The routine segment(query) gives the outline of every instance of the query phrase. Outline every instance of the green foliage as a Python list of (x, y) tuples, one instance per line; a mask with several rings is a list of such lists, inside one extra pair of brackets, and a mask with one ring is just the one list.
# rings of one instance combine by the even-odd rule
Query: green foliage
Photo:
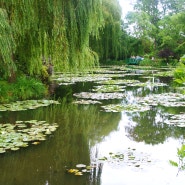
[(13, 88), (8, 82), (4, 81), (0, 81), (0, 103), (6, 103), (12, 100), (13, 100), (13, 92), (12, 94)]
[(14, 96), (20, 98), (18, 99), (24, 100), (32, 98), (37, 98), (41, 97), (46, 94), (46, 87), (39, 81), (32, 78), (28, 78), (28, 77), (23, 76), (19, 78), (18, 77), (16, 84), (14, 85), (15, 89)]
[(1, 67), (0, 71), (0, 75), (5, 77), (11, 75), (11, 71), (15, 71), (16, 69), (15, 65), (14, 64), (12, 59), (13, 53), (15, 47), (15, 43), (13, 37), (12, 29), (9, 23), (8, 16), (6, 11), (0, 7), (0, 63)]
[(161, 60), (157, 59), (151, 60), (152, 59), (145, 57), (147, 58), (143, 58), (145, 59), (141, 61), (139, 65), (142, 66), (157, 66), (155, 67), (159, 66), (158, 67), (163, 65), (163, 62)]
[(180, 63), (181, 61), (184, 65), (185, 63), (185, 55), (183, 55), (180, 59)]
[(169, 159), (170, 164), (175, 167), (178, 167), (178, 163), (174, 161), (170, 160)]
[(151, 66), (153, 61), (152, 60), (148, 58), (143, 58), (145, 59), (141, 61), (140, 64), (142, 66)]
[(158, 34), (160, 42), (160, 46), (158, 47), (165, 49), (165, 48), (169, 48), (174, 54), (175, 52), (176, 57), (178, 57), (184, 52), (185, 46), (184, 38), (185, 28), (184, 24), (185, 18), (185, 13), (183, 12), (181, 13), (175, 14), (164, 18), (160, 21), (159, 22), (159, 34)]
[[(0, 34), (0, 63), (2, 66), (0, 73), (4, 74), (8, 72), (11, 73), (17, 68), (25, 74), (28, 74), (32, 76), (40, 76), (42, 69), (42, 57), (52, 61), (56, 70), (63, 71), (71, 71), (82, 70), (96, 65), (98, 60), (98, 56), (89, 45), (89, 39), (91, 35), (97, 39), (99, 36), (99, 29), (104, 26), (104, 18), (102, 13), (104, 4), (100, 1), (92, 1), (86, 0), (82, 1), (64, 0), (58, 0), (54, 1), (46, 0), (35, 1), (9, 0), (11, 1), (2, 0), (0, 4)], [(111, 0), (110, 2), (116, 2), (115, 0)], [(115, 12), (111, 12), (111, 14), (116, 14)], [(102, 2), (106, 2), (109, 0), (105, 0)]]
[(13, 84), (11, 84), (5, 81), (0, 81), (0, 103), (7, 103), (13, 101), (20, 100), (24, 100), (34, 98), (40, 98), (46, 95), (47, 90), (45, 86), (39, 81), (32, 78), (30, 78), (22, 76), (22, 77), (17, 78), (17, 81)]
[[(185, 19), (184, 6), (185, 5), (183, 0), (176, 0), (178, 1), (170, 0), (161, 0), (157, 1), (153, 0), (150, 1), (146, 0), (137, 0), (134, 6), (134, 11), (127, 14), (126, 18), (129, 26), (128, 27), (132, 35), (134, 36), (143, 43), (139, 48), (142, 46), (145, 52), (144, 54), (153, 52), (157, 54), (160, 51), (162, 51), (167, 48), (173, 52), (174, 58), (179, 59), (179, 56), (184, 52), (185, 46), (184, 38), (185, 36), (185, 28), (184, 23)], [(158, 55), (154, 55), (155, 57)]]
[(185, 65), (181, 62), (180, 62), (174, 71), (174, 81), (179, 84), (181, 84), (185, 83)]
[(178, 172), (184, 170), (185, 170), (185, 145), (183, 144), (180, 149), (179, 147), (177, 150), (177, 154), (179, 161), (177, 162), (171, 160), (169, 161), (171, 165), (176, 166), (174, 167), (178, 167)]
[(119, 4), (118, 1), (114, 0), (103, 0), (102, 3), (102, 13), (103, 17), (104, 25), (100, 30), (99, 35), (99, 39), (97, 40), (98, 39), (94, 36), (90, 37), (90, 47), (98, 54), (101, 63), (105, 63), (108, 61), (113, 60), (117, 60), (123, 52), (123, 49), (120, 41), (122, 36), (121, 27), (121, 9)]

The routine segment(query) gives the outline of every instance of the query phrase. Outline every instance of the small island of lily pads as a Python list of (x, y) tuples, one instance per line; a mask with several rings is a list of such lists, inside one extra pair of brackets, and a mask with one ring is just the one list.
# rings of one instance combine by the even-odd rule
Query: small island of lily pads
[(4, 153), (8, 151), (15, 151), (20, 149), (20, 148), (29, 146), (31, 144), (37, 145), (38, 144), (42, 141), (46, 140), (47, 136), (51, 134), (57, 129), (58, 125), (59, 124), (55, 123), (50, 124), (45, 121), (31, 120), (29, 121), (17, 121), (13, 124), (7, 123), (0, 123), (0, 153)]
[(48, 100), (44, 99), (42, 100), (32, 100), (18, 101), (7, 104), (0, 104), (0, 112), (3, 111), (21, 111), (30, 109), (34, 109), (45, 106), (48, 106), (52, 104), (61, 104), (57, 101), (53, 100)]

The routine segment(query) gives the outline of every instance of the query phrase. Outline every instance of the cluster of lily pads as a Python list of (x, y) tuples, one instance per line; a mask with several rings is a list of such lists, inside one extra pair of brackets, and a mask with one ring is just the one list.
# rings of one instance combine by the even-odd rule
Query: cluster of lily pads
[(110, 152), (109, 155), (105, 156), (104, 157), (99, 159), (100, 160), (104, 162), (107, 162), (113, 166), (113, 167), (119, 165), (119, 166), (126, 165), (136, 168), (142, 167), (142, 165), (144, 165), (151, 164), (151, 160), (149, 155), (142, 152), (137, 152), (135, 148), (130, 148), (130, 147), (123, 153), (119, 153), (121, 152), (116, 153)]
[(84, 105), (93, 104), (103, 104), (99, 101), (93, 100), (87, 100), (82, 99), (78, 100), (72, 102), (75, 104), (80, 104)]
[(164, 71), (155, 73), (154, 76), (168, 77), (173, 77), (174, 75), (174, 73), (173, 68), (172, 70)]
[(146, 105), (156, 106), (159, 105), (167, 107), (176, 107), (185, 106), (185, 95), (178, 93), (163, 93), (161, 94), (156, 94), (150, 95), (146, 97), (138, 98), (137, 101), (139, 104)]
[(110, 105), (100, 106), (107, 112), (123, 112), (121, 111), (128, 112), (142, 112), (150, 110), (150, 106), (146, 105), (132, 104), (125, 105), (121, 104), (108, 104)]
[(83, 175), (85, 173), (90, 173), (92, 169), (96, 167), (96, 165), (95, 164), (87, 166), (88, 165), (82, 164), (78, 164), (77, 163), (76, 168), (66, 169), (67, 172), (74, 175), (79, 176)]
[(78, 93), (72, 94), (78, 98), (91, 99), (102, 100), (117, 99), (121, 99), (125, 97), (125, 94), (123, 93), (98, 93), (84, 92), (80, 92), (82, 93)]
[(103, 92), (120, 92), (125, 90), (123, 86), (115, 85), (103, 85), (99, 86), (95, 86), (93, 90), (92, 88), (93, 91), (105, 93)]
[(114, 85), (112, 84), (116, 85), (117, 83), (117, 85), (122, 84), (130, 85), (136, 83), (140, 83), (140, 81), (138, 80), (134, 80), (122, 79), (114, 80), (110, 79), (112, 80), (107, 80), (96, 82), (100, 84)]
[(59, 104), (59, 102), (54, 100), (27, 100), (23, 101), (17, 101), (12, 103), (6, 104), (1, 104), (0, 107), (0, 111), (21, 111), (29, 109), (35, 109), (39, 107), (47, 106), (53, 104)]
[(80, 75), (82, 76), (78, 75), (72, 75), (68, 76), (61, 74), (60, 75), (58, 74), (57, 76), (53, 76), (53, 80), (59, 84), (60, 85), (64, 85), (73, 84), (77, 82), (85, 82), (100, 81), (107, 80), (112, 79), (106, 76), (108, 75), (101, 76), (103, 75), (97, 74), (92, 74)]
[(46, 140), (46, 136), (51, 134), (57, 129), (58, 125), (57, 123), (50, 124), (45, 121), (29, 120), (31, 121), (16, 121), (15, 124), (5, 123), (1, 123), (0, 126), (0, 153), (4, 153), (11, 150), (14, 151), (18, 150), (23, 147), (27, 147), (30, 144), (38, 145), (40, 142)]
[(166, 124), (173, 125), (180, 127), (185, 127), (185, 113), (180, 113), (182, 114), (170, 115), (169, 119), (165, 121)]
[(122, 153), (116, 153), (110, 152), (108, 156), (105, 156), (99, 159), (101, 161), (110, 161), (108, 162), (118, 161), (119, 162), (124, 160), (124, 154)]
[(150, 158), (149, 155), (146, 154), (142, 152), (137, 152), (135, 148), (131, 148), (129, 147), (124, 153), (116, 152), (118, 153), (108, 152), (110, 153), (106, 156), (104, 156), (95, 160), (92, 164), (88, 166), (84, 164), (77, 164), (75, 168), (66, 169), (66, 172), (75, 175), (80, 176), (92, 172), (94, 168), (101, 168), (102, 166), (102, 164), (106, 163), (111, 164), (112, 167), (126, 165), (136, 168), (142, 168), (142, 164), (143, 165), (151, 164), (151, 159), (148, 158)]
[(130, 86), (135, 86), (144, 87), (148, 86), (157, 87), (162, 86), (166, 86), (168, 85), (164, 83), (154, 82), (147, 82), (143, 83), (139, 82), (138, 83), (130, 84)]
[(111, 104), (103, 106), (101, 107), (107, 112), (123, 112), (121, 111), (130, 112), (142, 112), (150, 110), (151, 106), (156, 106), (160, 105), (166, 107), (176, 107), (185, 106), (185, 95), (178, 93), (164, 93), (160, 94), (156, 94), (150, 95), (146, 97), (138, 98), (136, 100), (137, 103), (133, 104), (126, 104), (128, 105), (120, 104)]

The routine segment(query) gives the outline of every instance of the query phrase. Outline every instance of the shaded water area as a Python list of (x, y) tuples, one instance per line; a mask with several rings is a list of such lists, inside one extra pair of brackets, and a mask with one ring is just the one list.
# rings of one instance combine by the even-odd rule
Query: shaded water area
[[(185, 133), (185, 128), (172, 124), (168, 124), (168, 120), (170, 116), (185, 112), (185, 106), (170, 106), (151, 103), (148, 110), (142, 110), (146, 102), (141, 105), (140, 110), (130, 111), (132, 108), (119, 111), (112, 110), (106, 111), (102, 106), (112, 104), (133, 105), (147, 97), (159, 94), (163, 94), (171, 92), (175, 93), (179, 91), (172, 87), (172, 78), (167, 76), (156, 75), (160, 72), (166, 72), (171, 69), (151, 69), (143, 70), (135, 68), (126, 68), (110, 67), (99, 70), (94, 74), (99, 74), (99, 78), (95, 81), (85, 80), (80, 82), (78, 81), (72, 84), (64, 84), (62, 81), (55, 92), (54, 99), (61, 99), (61, 104), (38, 108), (34, 110), (0, 112), (0, 123), (14, 123), (18, 120), (43, 120), (49, 123), (58, 123), (59, 127), (54, 133), (48, 136), (46, 140), (37, 145), (31, 145), (16, 151), (9, 151), (0, 155), (0, 185), (137, 185), (179, 185), (184, 184), (185, 176), (185, 172), (181, 171), (177, 176), (178, 169), (170, 165), (169, 160), (178, 161), (177, 154), (177, 149), (184, 143)], [(99, 82), (106, 81), (101, 79), (101, 77), (118, 80), (124, 79), (131, 80), (137, 80), (141, 83), (134, 86), (132, 82), (124, 84), (119, 84), (124, 90), (116, 92), (125, 95), (121, 98), (113, 98), (110, 94), (108, 100), (99, 96), (100, 93), (94, 94), (95, 98), (87, 94), (84, 101), (91, 99), (91, 100), (100, 102), (93, 104), (92, 102), (74, 103), (74, 101), (78, 100), (82, 101), (82, 98), (77, 98), (73, 93), (92, 92), (95, 86), (100, 86)], [(67, 172), (66, 169), (76, 169), (77, 164), (91, 165), (90, 172), (85, 172), (81, 177)], [(118, 97), (115, 91), (114, 95)], [(93, 79), (92, 75), (89, 79)]]

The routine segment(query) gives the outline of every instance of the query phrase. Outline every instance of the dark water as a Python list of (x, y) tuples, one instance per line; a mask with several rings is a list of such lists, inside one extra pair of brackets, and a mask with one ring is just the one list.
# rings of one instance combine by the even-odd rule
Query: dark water
[[(149, 111), (138, 113), (125, 113), (103, 112), (100, 105), (80, 105), (72, 104), (73, 97), (73, 93), (77, 92), (90, 91), (95, 83), (85, 82), (81, 82), (74, 85), (64, 86), (60, 86), (56, 89), (55, 98), (59, 98), (63, 100), (61, 104), (37, 109), (19, 112), (0, 112), (0, 122), (13, 123), (17, 120), (45, 120), (50, 123), (58, 123), (60, 128), (52, 135), (48, 136), (47, 140), (36, 146), (33, 145), (15, 152), (9, 152), (0, 155), (0, 185), (137, 185), (157, 185), (179, 185), (183, 184), (185, 180), (185, 173), (181, 171), (177, 177), (177, 168), (173, 167), (169, 164), (169, 160), (177, 160), (177, 149), (184, 141), (185, 133), (185, 129), (165, 124), (162, 122), (165, 112), (178, 113), (184, 111), (184, 108), (174, 108), (154, 107)], [(75, 168), (76, 164), (84, 164), (89, 165), (93, 162), (96, 162), (98, 158), (108, 156), (110, 152), (115, 153), (119, 152), (124, 153), (125, 157), (134, 156), (135, 160), (113, 161), (107, 161), (103, 163), (97, 163), (97, 166), (89, 173), (82, 176), (77, 176), (66, 173), (66, 168)], [(127, 98), (122, 100), (113, 100), (101, 101), (104, 103), (133, 102), (136, 96), (144, 96), (154, 93), (161, 93), (175, 91), (170, 86), (165, 87), (126, 87)], [(142, 76), (137, 75), (140, 71), (136, 70), (134, 75), (123, 77), (129, 79), (138, 79), (144, 82), (149, 79), (143, 78), (149, 74), (144, 72)], [(152, 80), (170, 84), (172, 79), (165, 77), (154, 77)]]

